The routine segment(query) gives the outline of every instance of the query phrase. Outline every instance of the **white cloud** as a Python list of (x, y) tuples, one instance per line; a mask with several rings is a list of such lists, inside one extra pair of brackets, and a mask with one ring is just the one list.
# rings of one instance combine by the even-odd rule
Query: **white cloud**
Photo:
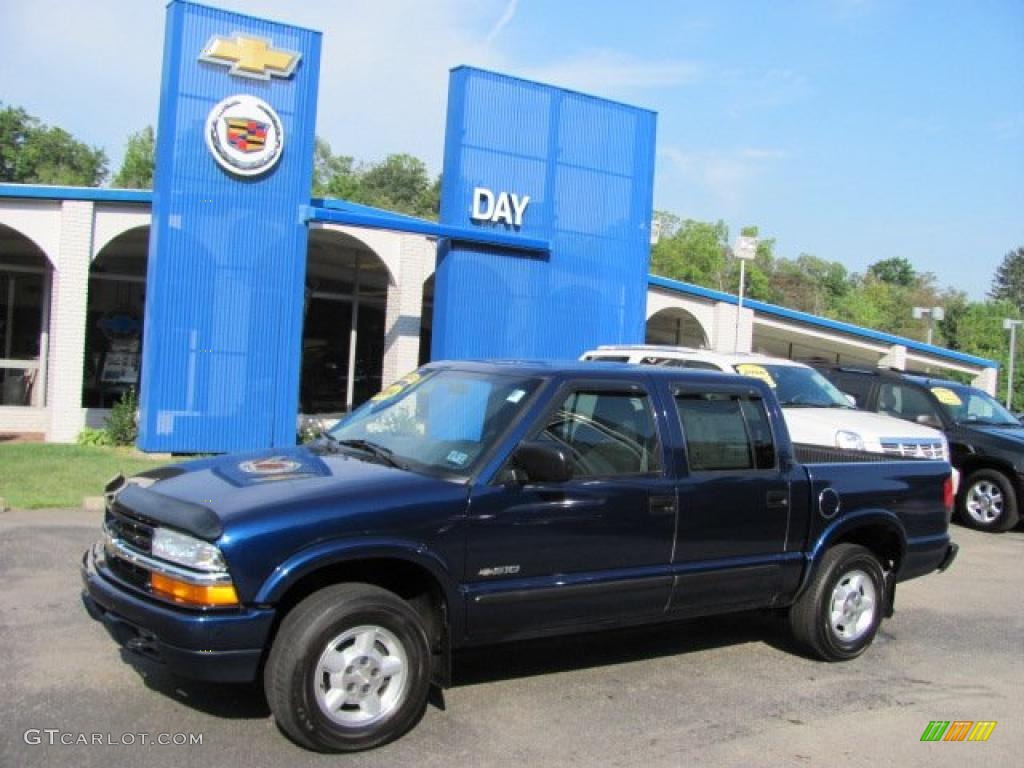
[(587, 51), (545, 64), (531, 67), (519, 67), (517, 73), (529, 78), (587, 92), (599, 94), (619, 94), (638, 90), (679, 86), (697, 82), (702, 76), (702, 67), (694, 62), (679, 60), (649, 60), (641, 59), (616, 51), (603, 49)]
[[(495, 68), (500, 61), (482, 39), (501, 4), (461, 0), (346, 2), (281, 3), (277, 0), (216, 0), (219, 7), (320, 30), (324, 32), (317, 131), (330, 142), (335, 151), (374, 161), (391, 152), (409, 152), (424, 158), (434, 172), (440, 170), (449, 69), (462, 63)], [(2, 101), (21, 106), (50, 124), (61, 125), (86, 142), (106, 147), (115, 171), (128, 134), (148, 124), (156, 125), (162, 61), (164, 10), (163, 1), (109, 0), (94, 3), (2, 2), (0, 29), (0, 72), (4, 72)]]
[(749, 191), (758, 178), (767, 172), (771, 164), (787, 157), (786, 150), (761, 147), (746, 147), (696, 152), (688, 152), (676, 146), (665, 146), (658, 149), (658, 156), (667, 161), (669, 172), (686, 184), (697, 187), (697, 194), (711, 197), (717, 209), (729, 216), (734, 216), (742, 209)]
[[(612, 50), (569, 51), (529, 66), (520, 66), (521, 57), (501, 49), (501, 33), (527, 9), (516, 0), (431, 0), (378, 0), (367, 2), (314, 0), (283, 4), (278, 0), (216, 0), (220, 7), (323, 31), (317, 133), (329, 141), (334, 151), (374, 162), (391, 152), (408, 152), (424, 159), (433, 173), (441, 168), (449, 70), (463, 64), (498, 70), (607, 97), (636, 99), (637, 91), (690, 84), (703, 75), (699, 64), (675, 59), (644, 59)], [(117, 170), (127, 135), (157, 121), (165, 15), (163, 0), (108, 0), (87, 4), (39, 0), (16, 2), (0, 0), (0, 72), (4, 72), (2, 102), (22, 106), (46, 122), (64, 127), (86, 143), (105, 147), (111, 159), (111, 172)]]
[(484, 41), (489, 44), (493, 42), (504, 29), (514, 18), (518, 4), (518, 0), (509, 0), (501, 16), (488, 33)]

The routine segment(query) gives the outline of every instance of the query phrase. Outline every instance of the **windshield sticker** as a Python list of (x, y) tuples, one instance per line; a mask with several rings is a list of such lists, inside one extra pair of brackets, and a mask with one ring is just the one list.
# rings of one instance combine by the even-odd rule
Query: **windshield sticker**
[(740, 375), (747, 376), (763, 381), (773, 388), (777, 386), (775, 381), (767, 370), (762, 366), (754, 364), (745, 363), (736, 365), (735, 369)]
[(468, 454), (453, 449), (448, 455), (446, 459), (448, 463), (461, 467), (465, 465), (469, 458)]
[(515, 404), (519, 403), (525, 395), (525, 390), (520, 389), (516, 389), (507, 396), (506, 401)]
[(958, 395), (953, 391), (944, 387), (935, 387), (931, 389), (931, 391), (941, 404), (952, 406), (962, 406), (962, 401)]
[(413, 384), (420, 380), (421, 376), (416, 372), (412, 372), (403, 377), (370, 399), (374, 402), (388, 399), (397, 395)]

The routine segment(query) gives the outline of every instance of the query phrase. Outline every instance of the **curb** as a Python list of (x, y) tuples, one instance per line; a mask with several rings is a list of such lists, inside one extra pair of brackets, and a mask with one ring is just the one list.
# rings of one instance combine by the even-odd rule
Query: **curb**
[(88, 496), (83, 499), (82, 504), (83, 510), (87, 512), (101, 513), (105, 511), (105, 500), (103, 496)]

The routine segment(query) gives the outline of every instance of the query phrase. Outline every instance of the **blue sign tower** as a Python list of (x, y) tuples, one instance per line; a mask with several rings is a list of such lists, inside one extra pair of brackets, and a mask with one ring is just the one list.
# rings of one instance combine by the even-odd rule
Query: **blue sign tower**
[(321, 33), (175, 0), (168, 5), (151, 229), (143, 349), (139, 447), (149, 451), (221, 451), (294, 444), (308, 232), (299, 211), (310, 199)]
[(436, 279), (432, 358), (572, 358), (600, 343), (643, 343), (652, 203), (656, 116), (652, 112), (566, 90), (463, 66), (451, 72), (441, 206), (441, 224), (549, 243), (547, 253), (499, 249), (453, 236), (439, 251)]

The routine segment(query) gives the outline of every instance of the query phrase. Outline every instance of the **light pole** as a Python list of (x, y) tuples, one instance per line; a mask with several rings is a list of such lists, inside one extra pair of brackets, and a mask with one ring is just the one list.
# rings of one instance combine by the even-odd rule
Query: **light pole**
[(738, 236), (733, 254), (740, 262), (740, 273), (734, 343), (734, 352), (738, 352), (740, 326), (742, 314), (745, 277), (745, 263), (756, 258), (757, 238), (748, 236)]
[(912, 312), (913, 319), (921, 319), (928, 316), (927, 344), (931, 346), (933, 338), (933, 331), (935, 322), (944, 320), (944, 308), (937, 306), (935, 307), (913, 307)]
[(1015, 349), (1015, 332), (1017, 326), (1024, 324), (1024, 321), (1007, 318), (1003, 319), (1003, 329), (1010, 331), (1009, 346), (1009, 357), (1007, 379), (1006, 408), (1011, 411)]

